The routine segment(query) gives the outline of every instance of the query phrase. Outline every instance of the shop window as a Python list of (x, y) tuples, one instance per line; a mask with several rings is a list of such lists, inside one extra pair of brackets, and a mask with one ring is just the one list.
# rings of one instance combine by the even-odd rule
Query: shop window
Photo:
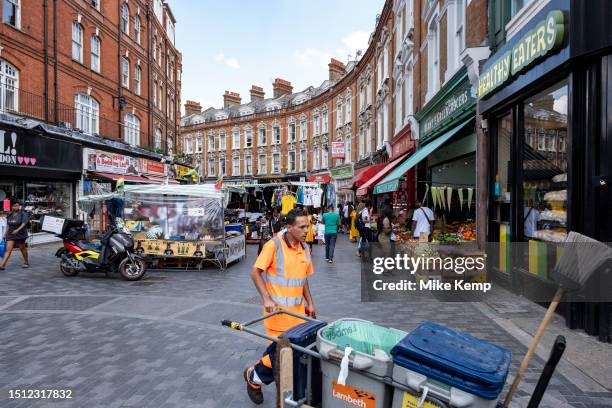
[[(496, 152), (496, 167), (491, 191), (493, 199), (493, 206), (491, 214), (493, 218), (492, 233), (491, 232), (492, 241), (510, 241), (511, 223), (511, 192), (510, 185), (512, 170), (512, 151), (513, 129), (512, 115), (509, 111), (497, 121), (495, 148)], [(502, 268), (503, 271), (507, 272), (507, 268)]]
[(125, 142), (133, 146), (138, 146), (140, 143), (140, 121), (134, 114), (128, 113), (125, 115), (124, 138)]
[(17, 28), (20, 28), (21, 19), (21, 15), (20, 13), (21, 9), (20, 4), (21, 0), (3, 0), (3, 22), (7, 24), (11, 25)]
[(78, 62), (83, 63), (83, 27), (77, 22), (73, 22), (72, 29), (72, 58)]
[(75, 97), (75, 115), (76, 127), (84, 133), (89, 134), (99, 134), (99, 105), (97, 101), (89, 95), (83, 94), (77, 94)]
[(128, 34), (129, 32), (129, 17), (130, 19), (129, 8), (127, 4), (128, 3), (124, 3), (121, 10), (121, 31), (124, 33)]
[[(566, 141), (568, 121), (567, 111), (568, 107), (568, 88), (565, 81), (548, 89), (525, 101), (523, 108), (524, 112), (525, 140), (523, 147), (522, 188), (523, 196), (521, 202), (523, 207), (519, 214), (523, 214), (523, 240), (535, 239), (543, 241), (562, 242), (567, 234), (567, 164), (568, 146)], [(534, 150), (529, 141), (528, 135), (538, 134), (538, 149)]]
[(18, 95), (17, 91), (19, 87), (19, 71), (14, 66), (3, 60), (0, 60), (0, 111), (18, 111)]
[(41, 226), (42, 216), (46, 214), (69, 218), (72, 217), (72, 183), (38, 182), (33, 183), (26, 183), (25, 209), (31, 216), (31, 233), (36, 233), (41, 232)]

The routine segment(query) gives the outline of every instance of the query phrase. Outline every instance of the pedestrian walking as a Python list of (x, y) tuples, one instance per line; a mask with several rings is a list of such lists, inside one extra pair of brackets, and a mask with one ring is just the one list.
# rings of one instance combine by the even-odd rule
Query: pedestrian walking
[(353, 207), (351, 204), (349, 215), (350, 219), (349, 223), (350, 227), (349, 239), (351, 242), (355, 242), (359, 237), (359, 232), (356, 227), (355, 223), (357, 215), (357, 211)]
[(413, 214), (412, 223), (412, 234), (413, 238), (420, 238), (421, 234), (426, 234), (428, 240), (431, 240), (432, 236), (434, 220), (435, 220), (435, 216), (432, 210), (427, 207), (423, 206), (419, 200), (414, 203), (416, 208)]
[[(252, 280), (264, 303), (264, 313), (270, 313), (280, 308), (300, 315), (316, 316), (315, 307), (310, 291), (307, 278), (314, 272), (310, 254), (305, 242), (308, 231), (308, 217), (301, 209), (293, 209), (286, 215), (286, 233), (280, 233), (265, 244), (261, 253), (258, 257), (251, 273)], [(245, 369), (244, 374), (248, 396), (254, 404), (263, 404), (262, 385), (267, 385), (275, 381), (271, 355), (275, 350), (275, 343), (271, 343), (265, 352), (263, 357), (254, 365)], [(284, 314), (280, 314), (264, 320), (264, 325), (269, 336), (276, 337), (293, 327), (304, 322), (302, 319)]]
[(325, 258), (328, 263), (333, 263), (334, 254), (336, 241), (337, 241), (338, 229), (341, 223), (341, 220), (339, 214), (335, 212), (333, 206), (329, 206), (327, 212), (323, 216), (323, 222), (325, 226)]
[(389, 207), (384, 207), (382, 211), (382, 215), (379, 219), (378, 228), (378, 242), (380, 243), (384, 258), (385, 257), (390, 257), (392, 253), (392, 244), (395, 240), (393, 228), (393, 222), (394, 218), (392, 209)]
[(2, 238), (6, 240), (6, 245), (5, 254), (0, 266), (0, 270), (4, 270), (11, 255), (11, 253), (14, 247), (18, 247), (20, 250), (24, 260), (23, 268), (29, 268), (29, 259), (26, 244), (26, 240), (28, 237), (27, 227), (29, 223), (29, 217), (22, 208), (19, 202), (15, 201), (11, 206), (11, 210), (7, 217), (7, 227)]

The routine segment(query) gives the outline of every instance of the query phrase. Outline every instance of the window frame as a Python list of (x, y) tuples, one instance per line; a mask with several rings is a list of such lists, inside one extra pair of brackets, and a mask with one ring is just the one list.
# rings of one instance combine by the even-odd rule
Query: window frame
[(124, 2), (121, 8), (120, 23), (120, 29), (122, 33), (129, 35), (129, 29), (130, 11), (127, 2)]
[[(141, 122), (139, 118), (134, 114), (127, 112), (124, 116), (124, 141), (128, 144), (132, 146), (140, 146), (140, 128)], [(131, 143), (131, 138), (134, 138), (134, 143)]]
[(134, 16), (134, 38), (137, 44), (141, 44), (141, 29), (140, 18), (138, 14)]
[[(15, 66), (0, 58), (0, 112), (12, 112), (19, 111), (19, 82), (20, 72)], [(11, 100), (10, 107), (6, 101)]]
[[(279, 153), (273, 153), (272, 158), (272, 171), (275, 175), (276, 174), (280, 173), (281, 165), (281, 154)], [(277, 157), (278, 159), (278, 166), (277, 163)]]
[[(21, 0), (3, 0), (2, 3), (3, 8), (2, 6), (3, 15), (2, 19), (3, 23), (11, 26), (20, 30), (21, 28)], [(4, 3), (7, 2), (13, 5), (14, 10), (15, 24), (12, 24), (9, 20), (8, 22), (4, 13)]]
[[(83, 133), (93, 135), (99, 134), (100, 114), (100, 105), (98, 101), (90, 95), (82, 93), (77, 93), (75, 96), (75, 124)], [(80, 124), (87, 124), (86, 128), (81, 127)]]
[(155, 146), (153, 147), (156, 149), (161, 149), (162, 147), (162, 132), (160, 128), (156, 128), (155, 130), (154, 141)]
[(135, 94), (140, 95), (141, 95), (141, 79), (142, 71), (139, 64), (135, 64), (134, 69), (134, 90)]
[[(83, 62), (84, 45), (83, 42), (84, 30), (82, 25), (78, 21), (74, 21), (72, 27), (72, 59), (82, 64)], [(75, 34), (77, 37), (79, 38), (75, 38)], [(75, 55), (76, 52), (79, 55)]]
[[(258, 175), (263, 175), (267, 174), (267, 155), (263, 154), (259, 154), (261, 155), (258, 155)], [(262, 159), (263, 157), (263, 161)]]
[(122, 87), (129, 89), (130, 81), (130, 62), (128, 57), (124, 56), (123, 55), (121, 62), (121, 79)]
[[(101, 72), (101, 38), (97, 35), (93, 34), (91, 37), (90, 46), (90, 66), (93, 71), (99, 73)], [(94, 44), (97, 44), (97, 53), (94, 52)], [(97, 66), (94, 66), (94, 61), (97, 61)]]

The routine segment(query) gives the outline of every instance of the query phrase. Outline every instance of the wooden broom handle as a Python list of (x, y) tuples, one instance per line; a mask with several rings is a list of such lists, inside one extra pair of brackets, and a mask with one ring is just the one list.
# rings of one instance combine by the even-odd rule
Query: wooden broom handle
[(516, 391), (529, 363), (535, 352), (538, 344), (546, 329), (553, 317), (556, 309), (563, 295), (564, 290), (562, 288), (558, 288), (549, 306), (543, 319), (538, 328), (526, 354), (523, 359), (518, 372), (510, 389), (504, 401), (503, 406), (508, 408), (513, 396)]

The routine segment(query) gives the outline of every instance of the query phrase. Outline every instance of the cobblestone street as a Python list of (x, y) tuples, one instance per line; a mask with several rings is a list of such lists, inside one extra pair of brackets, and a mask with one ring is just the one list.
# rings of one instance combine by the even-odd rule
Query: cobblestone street
[[(246, 320), (259, 316), (259, 300), (249, 276), (256, 253), (256, 246), (248, 246), (246, 259), (223, 272), (211, 269), (197, 272), (168, 271), (150, 272), (145, 280), (133, 283), (100, 275), (65, 278), (58, 269), (52, 246), (31, 249), (31, 269), (20, 269), (19, 255), (15, 253), (6, 271), (0, 273), (0, 407), (182, 407), (252, 407), (246, 395), (242, 373), (245, 367), (258, 359), (265, 347), (264, 341), (220, 326), (221, 319)], [(343, 317), (356, 317), (404, 330), (410, 330), (423, 320), (432, 320), (470, 333), (513, 350), (512, 367), (507, 386), (512, 381), (532, 333), (519, 321), (539, 318), (544, 312), (540, 307), (529, 303), (503, 308), (503, 302), (496, 304), (420, 302), (416, 303), (360, 303), (360, 273), (352, 245), (343, 235), (338, 243), (336, 264), (323, 263), (323, 246), (314, 247), (315, 274), (310, 283), (320, 318), (328, 321)], [(594, 349), (610, 356), (610, 347), (572, 332), (568, 338), (568, 353), (555, 373), (541, 407), (612, 407), (610, 370), (604, 360), (590, 364), (602, 366), (601, 377), (594, 379), (569, 361), (573, 336), (592, 342)], [(71, 400), (57, 401), (9, 400), (10, 389), (69, 389), (73, 391)], [(525, 407), (549, 349), (544, 347), (531, 364), (513, 405)], [(274, 387), (267, 387), (265, 407), (274, 407)], [(564, 326), (557, 321), (544, 342)]]

